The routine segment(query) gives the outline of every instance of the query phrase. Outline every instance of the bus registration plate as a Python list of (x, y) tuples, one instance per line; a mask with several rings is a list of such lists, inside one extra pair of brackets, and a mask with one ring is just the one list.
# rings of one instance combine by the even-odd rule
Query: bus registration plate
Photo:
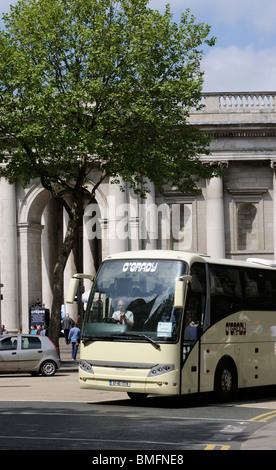
[(111, 387), (112, 386), (119, 386), (130, 387), (131, 385), (132, 384), (128, 381), (112, 380), (109, 381)]

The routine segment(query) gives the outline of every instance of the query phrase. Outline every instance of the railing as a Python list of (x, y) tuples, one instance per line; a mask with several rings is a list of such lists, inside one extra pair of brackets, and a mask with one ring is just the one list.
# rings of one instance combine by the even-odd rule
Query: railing
[(202, 103), (205, 107), (200, 112), (206, 113), (233, 112), (254, 112), (276, 113), (276, 92), (234, 92), (232, 93), (204, 93), (202, 97)]

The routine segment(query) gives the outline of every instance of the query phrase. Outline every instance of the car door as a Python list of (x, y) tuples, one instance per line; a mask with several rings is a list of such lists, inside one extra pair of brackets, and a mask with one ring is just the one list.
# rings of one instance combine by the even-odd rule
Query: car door
[(43, 352), (41, 342), (39, 336), (33, 335), (34, 336), (28, 335), (21, 335), (21, 347), (18, 351), (18, 355), (19, 369), (21, 371), (29, 371), (36, 370), (40, 363), (43, 356)]
[(13, 372), (18, 370), (18, 339), (17, 335), (13, 336), (9, 334), (7, 337), (3, 337), (0, 341), (0, 372)]

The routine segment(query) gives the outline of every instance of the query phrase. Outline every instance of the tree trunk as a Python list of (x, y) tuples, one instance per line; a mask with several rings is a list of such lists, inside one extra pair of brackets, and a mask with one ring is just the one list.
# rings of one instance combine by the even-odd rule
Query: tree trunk
[(62, 248), (61, 248), (54, 270), (54, 276), (53, 297), (50, 322), (49, 335), (50, 338), (59, 349), (59, 339), (61, 323), (61, 306), (63, 303), (63, 277), (64, 271), (68, 258), (73, 247), (75, 239), (74, 234), (78, 224), (79, 217), (70, 217), (69, 220), (67, 229)]

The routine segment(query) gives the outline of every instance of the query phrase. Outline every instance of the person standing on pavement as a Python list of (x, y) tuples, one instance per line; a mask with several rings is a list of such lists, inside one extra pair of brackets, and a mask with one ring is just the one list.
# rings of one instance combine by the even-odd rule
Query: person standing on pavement
[(65, 341), (67, 345), (69, 343), (68, 338), (69, 333), (74, 323), (72, 319), (70, 317), (68, 313), (67, 313), (63, 319), (62, 322), (62, 327), (64, 331)]
[(9, 334), (8, 333), (8, 329), (7, 331), (4, 325), (1, 325), (1, 335)]
[(68, 339), (72, 344), (72, 359), (75, 360), (77, 360), (76, 359), (78, 348), (80, 337), (80, 329), (74, 323), (74, 326), (70, 329)]

